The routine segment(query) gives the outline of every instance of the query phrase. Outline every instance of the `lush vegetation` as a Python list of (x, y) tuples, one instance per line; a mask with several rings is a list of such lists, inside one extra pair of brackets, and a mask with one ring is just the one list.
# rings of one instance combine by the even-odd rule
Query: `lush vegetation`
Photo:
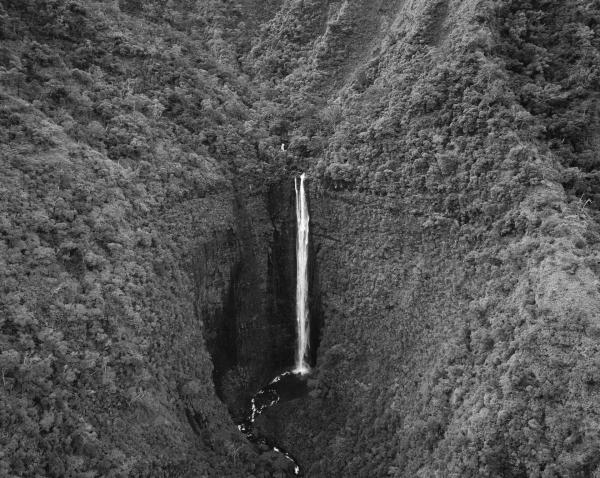
[[(600, 302), (596, 289), (598, 248), (596, 161), (598, 150), (597, 76), (600, 6), (595, 2), (431, 2), (414, 2), (411, 13), (398, 7), (397, 18), (387, 23), (374, 12), (366, 14), (359, 2), (346, 2), (331, 12), (321, 40), (304, 54), (323, 60), (308, 62), (281, 82), (294, 93), (300, 77), (309, 83), (300, 90), (318, 111), (317, 122), (292, 121), (291, 143), (320, 145), (310, 169), (320, 181), (312, 203), (325, 313), (324, 340), (309, 399), (283, 409), (278, 432), (301, 460), (311, 461), (310, 476), (455, 476), (526, 477), (591, 476), (598, 471), (598, 416), (595, 370), (598, 359), (595, 318)], [(380, 28), (362, 52), (336, 50), (341, 45), (359, 44), (376, 22)], [(343, 62), (361, 57), (352, 70)], [(333, 94), (324, 87), (328, 83), (338, 86)]]
[[(314, 240), (325, 326), (309, 396), (272, 412), (274, 434), (307, 468), (308, 476), (587, 477), (599, 473), (598, 319), (598, 118), (600, 6), (597, 1), (497, 0), (342, 1), (163, 1), (2, 0), (0, 8), (0, 476), (288, 476), (289, 464), (274, 454), (256, 449), (239, 434), (213, 387), (213, 363), (221, 374), (221, 397), (232, 408), (257, 383), (265, 357), (236, 366), (215, 335), (233, 306), (243, 310), (245, 334), (260, 343), (269, 332), (264, 312), (267, 276), (274, 255), (270, 237), (280, 229), (265, 207), (270, 186), (298, 169), (309, 171)], [(228, 344), (239, 357), (251, 357), (245, 348)]]
[[(230, 263), (237, 254), (235, 242), (222, 240), (237, 231), (233, 198), (238, 190), (260, 194), (269, 179), (267, 161), (279, 147), (279, 140), (257, 126), (251, 104), (258, 98), (247, 78), (241, 77), (219, 53), (234, 48), (226, 42), (230, 9), (216, 1), (194, 6), (188, 2), (97, 2), (54, 0), (0, 2), (0, 170), (1, 291), (0, 300), (0, 476), (14, 476), (280, 476), (290, 470), (269, 454), (259, 455), (238, 432), (214, 392), (202, 314), (215, 314), (227, 292)], [(222, 277), (212, 285), (196, 278), (198, 248), (213, 246), (215, 268)]]

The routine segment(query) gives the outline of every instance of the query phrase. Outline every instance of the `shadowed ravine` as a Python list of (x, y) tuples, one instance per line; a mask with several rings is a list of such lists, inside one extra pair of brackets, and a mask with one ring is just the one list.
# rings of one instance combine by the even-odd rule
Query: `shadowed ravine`
[[(600, 477), (600, 31), (600, 1), (583, 0), (243, 0), (0, 0), (0, 477), (281, 478), (294, 476), (296, 462), (308, 478), (383, 477), (571, 478)], [(310, 212), (310, 240), (299, 262), (295, 191), (306, 173), (306, 213)], [(307, 278), (298, 302), (296, 276), (302, 268)], [(302, 306), (309, 312), (305, 322), (296, 320)], [(299, 335), (309, 347), (297, 349)]]
[(308, 259), (309, 253), (309, 217), (305, 186), (306, 175), (303, 173), (299, 178), (294, 178), (296, 222), (296, 316), (297, 332), (295, 356), (295, 365), (293, 371), (287, 371), (278, 375), (256, 393), (252, 397), (244, 419), (238, 427), (250, 441), (263, 447), (267, 447), (282, 455), (294, 465), (294, 475), (301, 475), (300, 466), (291, 454), (258, 432), (254, 426), (257, 417), (267, 409), (276, 405), (281, 402), (291, 400), (306, 395), (306, 377), (310, 372), (309, 356), (310, 344), (309, 289)]
[(247, 415), (244, 421), (238, 424), (239, 430), (253, 443), (257, 444), (259, 447), (271, 449), (283, 455), (293, 466), (293, 471), (295, 475), (302, 476), (302, 471), (299, 464), (292, 454), (282, 448), (256, 430), (255, 423), (256, 419), (267, 409), (275, 406), (280, 403), (298, 398), (306, 395), (307, 389), (305, 376), (304, 375), (287, 371), (277, 376), (266, 386), (261, 389), (252, 397), (247, 411)]

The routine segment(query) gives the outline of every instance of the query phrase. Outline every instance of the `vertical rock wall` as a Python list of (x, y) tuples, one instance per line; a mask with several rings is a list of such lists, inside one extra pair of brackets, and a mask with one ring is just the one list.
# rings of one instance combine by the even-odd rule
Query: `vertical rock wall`
[[(229, 407), (235, 418), (241, 418), (251, 395), (275, 375), (292, 367), (296, 340), (295, 303), (295, 255), (296, 233), (295, 200), (292, 177), (272, 185), (265, 195), (244, 197), (239, 194), (233, 201), (234, 222), (227, 229), (200, 240), (196, 246), (193, 263), (196, 288), (197, 314), (204, 321), (207, 346), (214, 363), (213, 375), (218, 394)], [(311, 286), (310, 299), (311, 315), (315, 317), (311, 337), (313, 362), (318, 344), (320, 311), (318, 275), (313, 252), (310, 267)]]

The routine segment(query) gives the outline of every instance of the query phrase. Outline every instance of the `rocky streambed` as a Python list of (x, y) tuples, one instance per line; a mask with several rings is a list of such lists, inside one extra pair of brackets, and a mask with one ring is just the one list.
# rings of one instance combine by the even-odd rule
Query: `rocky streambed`
[(304, 476), (300, 465), (291, 453), (275, 443), (274, 438), (268, 435), (265, 431), (262, 414), (268, 409), (277, 405), (306, 395), (307, 391), (306, 376), (287, 371), (278, 375), (265, 386), (252, 396), (244, 419), (238, 425), (239, 430), (253, 443), (257, 445), (261, 451), (266, 452), (270, 450), (281, 456), (282, 472), (287, 476)]

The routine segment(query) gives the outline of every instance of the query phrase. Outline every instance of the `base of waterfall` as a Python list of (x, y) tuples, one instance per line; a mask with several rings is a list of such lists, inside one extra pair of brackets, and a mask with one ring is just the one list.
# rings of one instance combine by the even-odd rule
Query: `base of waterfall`
[(261, 433), (255, 423), (262, 413), (269, 408), (281, 403), (293, 400), (304, 396), (308, 393), (308, 389), (306, 375), (310, 372), (310, 368), (303, 368), (302, 372), (292, 371), (286, 371), (278, 375), (274, 378), (264, 387), (259, 390), (251, 399), (245, 419), (238, 426), (239, 430), (246, 436), (249, 441), (256, 444), (259, 448), (264, 449), (272, 450), (284, 456), (289, 462), (294, 475), (301, 476), (302, 474), (300, 467), (292, 455), (288, 452)]
[(305, 375), (309, 374), (311, 370), (309, 366), (305, 365), (303, 365), (295, 367), (291, 373), (301, 375)]

